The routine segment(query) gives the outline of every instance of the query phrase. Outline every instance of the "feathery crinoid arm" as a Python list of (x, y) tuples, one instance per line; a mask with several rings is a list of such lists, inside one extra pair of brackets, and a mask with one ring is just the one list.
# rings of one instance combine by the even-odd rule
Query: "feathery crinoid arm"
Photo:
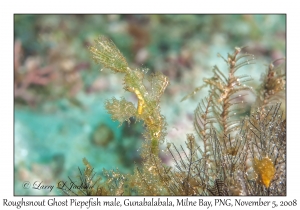
[(253, 79), (247, 75), (241, 75), (237, 76), (236, 73), (240, 68), (250, 64), (254, 64), (254, 56), (248, 53), (242, 54), (241, 52), (243, 48), (236, 47), (233, 53), (228, 55), (226, 59), (220, 55), (217, 56), (221, 57), (227, 63), (228, 67), (228, 76), (226, 77), (218, 67), (214, 65), (213, 72), (214, 74), (212, 78), (204, 80), (205, 83), (210, 86), (212, 90), (213, 100), (213, 105), (216, 119), (217, 119), (221, 127), (222, 131), (222, 139), (223, 135), (228, 136), (234, 131), (239, 130), (240, 119), (237, 118), (238, 115), (242, 113), (245, 109), (245, 102), (243, 97), (248, 94), (247, 91), (253, 92), (252, 87), (249, 87), (244, 83)]
[(233, 53), (228, 55), (226, 59), (219, 54), (217, 55), (220, 57), (227, 63), (228, 67), (228, 76), (215, 65), (212, 70), (214, 76), (208, 79), (204, 79), (204, 85), (196, 88), (193, 92), (182, 99), (181, 101), (185, 100), (190, 97), (194, 95), (203, 88), (208, 86), (212, 95), (211, 102), (209, 106), (213, 107), (214, 117), (218, 121), (221, 128), (223, 134), (228, 135), (239, 128), (240, 119), (235, 118), (245, 109), (244, 105), (245, 105), (243, 98), (247, 94), (247, 90), (253, 92), (252, 87), (249, 87), (244, 83), (253, 79), (247, 75), (241, 75), (237, 76), (236, 73), (240, 68), (250, 64), (254, 64), (254, 55), (246, 53), (244, 54), (240, 52), (244, 49), (242, 48), (236, 47)]
[(237, 75), (237, 71), (244, 66), (254, 63), (254, 55), (241, 53), (242, 48), (236, 47), (233, 53), (228, 55), (226, 59), (218, 54), (226, 63), (228, 67), (228, 73), (219, 69), (218, 66), (214, 66), (212, 70), (213, 74), (212, 78), (204, 79), (204, 85), (195, 89), (193, 93), (184, 98), (185, 99), (193, 95), (204, 87), (210, 87), (210, 92), (209, 97), (201, 101), (195, 111), (195, 116), (194, 123), (195, 129), (203, 143), (203, 149), (199, 149), (202, 157), (201, 168), (205, 173), (202, 180), (207, 184), (212, 185), (213, 181), (212, 177), (223, 180), (228, 187), (228, 192), (233, 195), (239, 195), (243, 194), (242, 186), (235, 179), (243, 166), (243, 161), (245, 158), (244, 148), (246, 144), (245, 139), (245, 133), (241, 131), (244, 129), (244, 122), (238, 117), (245, 109), (245, 101), (244, 97), (249, 91), (253, 92), (252, 88), (244, 84), (252, 78), (247, 75)]
[(164, 116), (160, 112), (160, 105), (159, 107), (160, 98), (169, 82), (167, 77), (163, 74), (157, 73), (152, 76), (150, 80), (152, 85), (152, 90), (149, 94), (149, 92), (144, 85), (145, 70), (134, 69), (134, 70), (129, 67), (126, 60), (119, 50), (112, 41), (105, 37), (102, 36), (95, 40), (96, 44), (89, 48), (93, 58), (96, 62), (101, 64), (105, 67), (110, 69), (117, 73), (123, 73), (125, 74), (123, 82), (124, 90), (135, 94), (138, 100), (137, 108), (135, 110), (133, 103), (129, 102), (124, 99), (120, 101), (115, 98), (106, 102), (106, 108), (111, 115), (113, 120), (117, 120), (120, 122), (129, 121), (129, 117), (134, 117), (138, 120), (142, 120), (146, 128), (144, 135), (149, 142), (150, 142), (146, 148), (145, 154), (141, 154), (146, 157), (149, 152), (153, 154), (158, 154), (159, 142), (163, 140), (165, 136), (166, 124)]

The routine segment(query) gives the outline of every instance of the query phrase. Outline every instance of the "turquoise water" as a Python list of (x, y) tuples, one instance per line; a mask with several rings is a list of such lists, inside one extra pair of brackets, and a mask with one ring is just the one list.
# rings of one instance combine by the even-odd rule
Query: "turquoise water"
[[(73, 107), (65, 100), (61, 100), (56, 102), (51, 111), (43, 112), (30, 109), (15, 109), (15, 165), (16, 177), (15, 182), (16, 194), (28, 194), (28, 190), (20, 188), (23, 180), (19, 178), (22, 170), (28, 170), (28, 173), (32, 173), (29, 177), (32, 179), (41, 179), (48, 175), (39, 174), (43, 169), (47, 168), (50, 177), (53, 177), (50, 183), (54, 183), (62, 179), (66, 179), (70, 176), (78, 174), (78, 167), (83, 168), (82, 160), (85, 156), (94, 168), (95, 172), (101, 173), (103, 168), (108, 170), (117, 168), (121, 171), (129, 173), (129, 169), (125, 167), (122, 159), (125, 155), (119, 152), (120, 149), (129, 153), (133, 153), (138, 149), (132, 145), (137, 145), (133, 138), (121, 138), (123, 127), (118, 127), (119, 123), (112, 121), (103, 106), (104, 100), (99, 97), (89, 96), (84, 96), (86, 100), (82, 100), (83, 108)], [(104, 124), (113, 131), (113, 138), (107, 145), (103, 146), (92, 143), (91, 138), (92, 133), (99, 124)], [(47, 194), (47, 191), (33, 191), (32, 193), (43, 194)], [(123, 148), (126, 143), (128, 148)], [(59, 191), (54, 193), (60, 193)]]

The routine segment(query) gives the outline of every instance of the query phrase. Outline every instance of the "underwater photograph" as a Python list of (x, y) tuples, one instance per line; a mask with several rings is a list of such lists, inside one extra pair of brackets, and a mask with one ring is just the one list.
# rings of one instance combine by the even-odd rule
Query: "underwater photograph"
[(51, 14), (14, 14), (14, 152), (14, 196), (91, 196), (286, 196), (286, 32), (286, 14), (280, 14), (98, 14), (75, 15)]

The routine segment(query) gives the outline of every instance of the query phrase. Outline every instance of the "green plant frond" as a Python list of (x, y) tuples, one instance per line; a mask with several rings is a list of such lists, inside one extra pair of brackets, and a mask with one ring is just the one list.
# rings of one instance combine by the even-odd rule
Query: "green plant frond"
[(125, 90), (133, 93), (138, 92), (144, 99), (148, 98), (148, 92), (146, 89), (146, 88), (143, 83), (144, 75), (142, 71), (138, 70), (132, 70), (124, 76), (124, 88)]
[(156, 73), (151, 76), (150, 80), (152, 92), (152, 98), (154, 98), (154, 100), (159, 101), (166, 88), (169, 83), (169, 79), (164, 75), (160, 73)]
[(86, 167), (84, 172), (85, 176), (89, 177), (90, 176), (91, 176), (93, 169), (92, 167), (86, 158), (83, 158), (83, 162), (85, 166)]
[(123, 97), (120, 101), (114, 98), (110, 101), (108, 101), (105, 103), (105, 107), (109, 114), (111, 114), (111, 118), (115, 121), (116, 120), (120, 122), (120, 124), (121, 126), (123, 122), (126, 121), (129, 123), (130, 123), (130, 118), (136, 116), (136, 109), (133, 103), (126, 101)]
[(105, 68), (108, 68), (116, 72), (121, 72), (126, 73), (128, 70), (128, 65), (126, 60), (119, 50), (111, 40), (103, 36), (100, 36), (99, 38), (95, 40), (96, 45), (94, 46), (89, 47), (89, 49), (95, 62), (98, 63), (102, 64)]

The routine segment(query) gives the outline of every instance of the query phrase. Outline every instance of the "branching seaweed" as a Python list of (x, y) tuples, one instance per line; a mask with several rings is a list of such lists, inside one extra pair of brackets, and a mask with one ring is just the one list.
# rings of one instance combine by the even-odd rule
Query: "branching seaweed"
[(247, 75), (236, 75), (237, 71), (244, 66), (254, 63), (254, 56), (247, 53), (241, 53), (243, 49), (236, 47), (233, 53), (228, 55), (226, 59), (219, 55), (228, 65), (228, 76), (215, 65), (212, 70), (214, 77), (204, 80), (204, 85), (196, 88), (193, 92), (182, 99), (182, 101), (194, 95), (205, 86), (210, 88), (208, 96), (201, 100), (194, 112), (194, 127), (199, 140), (192, 134), (188, 134), (185, 147), (167, 143), (166, 150), (173, 160), (173, 165), (166, 165), (158, 155), (159, 144), (164, 140), (166, 133), (166, 124), (164, 116), (160, 112), (160, 100), (169, 82), (167, 77), (160, 73), (155, 73), (148, 79), (151, 85), (151, 92), (144, 85), (145, 70), (134, 70), (128, 67), (127, 61), (111, 40), (100, 36), (96, 41), (96, 45), (89, 48), (94, 60), (115, 72), (124, 74), (123, 86), (125, 90), (135, 95), (138, 100), (137, 106), (123, 98), (119, 100), (115, 98), (106, 102), (105, 106), (113, 120), (130, 123), (130, 118), (134, 116), (137, 121), (143, 121), (146, 129), (144, 135), (146, 140), (143, 146), (142, 154), (143, 160), (141, 165), (136, 165), (133, 174), (122, 175), (118, 170), (104, 171), (105, 181), (100, 184), (100, 179), (95, 179), (93, 170), (89, 163), (84, 159), (85, 168), (84, 175), (80, 169), (79, 184), (88, 187), (84, 190), (71, 191), (63, 187), (62, 191), (67, 195), (170, 195), (184, 196), (197, 195), (216, 196), (239, 195), (286, 195), (286, 123), (284, 110), (280, 109), (281, 105), (285, 98), (285, 74), (283, 65), (275, 65), (279, 60), (274, 61), (268, 68), (267, 72), (263, 77), (263, 82), (258, 90), (256, 103), (252, 105), (250, 116), (239, 118), (240, 114), (244, 111), (246, 102), (243, 97), (250, 92), (254, 93), (254, 89), (243, 84), (252, 78)]

